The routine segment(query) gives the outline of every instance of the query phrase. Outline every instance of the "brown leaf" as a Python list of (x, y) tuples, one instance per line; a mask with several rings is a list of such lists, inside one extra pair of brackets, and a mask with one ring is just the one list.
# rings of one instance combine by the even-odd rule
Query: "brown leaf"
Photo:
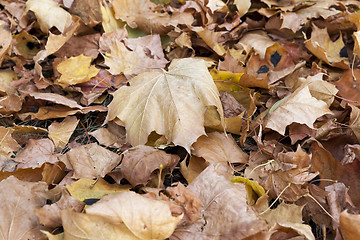
[(203, 171), (188, 187), (201, 201), (203, 206), (203, 213), (201, 218), (189, 226), (179, 226), (171, 237), (171, 239), (212, 239), (215, 235), (222, 239), (241, 239), (255, 234), (266, 228), (266, 223), (257, 217), (253, 208), (247, 205), (246, 200), (246, 194), (245, 185), (232, 183), (230, 181), (232, 174), (230, 168), (223, 164), (213, 164)]
[(80, 201), (70, 196), (70, 194), (65, 190), (63, 190), (62, 193), (60, 200), (50, 205), (46, 205), (41, 208), (35, 210), (36, 215), (39, 217), (39, 220), (41, 224), (47, 227), (55, 228), (56, 227), (62, 226), (62, 224), (60, 212), (65, 209), (70, 209), (74, 211), (79, 212), (82, 210), (85, 205), (85, 202)]
[(189, 224), (189, 222), (193, 222), (199, 218), (200, 218), (201, 214), (202, 204), (198, 197), (181, 183), (180, 183), (175, 187), (171, 187), (166, 189), (172, 197), (172, 201), (173, 200), (183, 209), (182, 212), (184, 213), (184, 217), (182, 220), (182, 224)]
[(348, 65), (349, 65), (347, 57), (342, 57), (341, 54), (342, 49), (345, 47), (341, 35), (335, 42), (331, 41), (326, 28), (322, 29), (318, 28), (314, 24), (312, 25), (313, 29), (311, 38), (305, 41), (305, 45), (311, 53), (312, 53), (316, 56), (331, 66), (336, 67), (343, 69), (348, 69)]
[(189, 160), (189, 164), (187, 165), (185, 160), (180, 163), (180, 170), (182, 174), (189, 184), (190, 183), (207, 167), (208, 167), (209, 163), (205, 159), (193, 156), (191, 156)]
[(85, 114), (91, 112), (103, 112), (107, 111), (107, 107), (99, 105), (93, 105), (95, 106), (83, 107), (81, 108), (83, 109), (74, 109), (64, 106), (50, 106), (40, 107), (36, 113), (30, 113), (31, 116), (36, 119), (42, 120), (56, 118), (62, 118), (79, 113)]
[(151, 176), (152, 172), (158, 169), (169, 169), (172, 171), (178, 162), (180, 158), (178, 156), (165, 153), (166, 152), (144, 145), (140, 145), (130, 149), (125, 153), (120, 166), (121, 168), (121, 172), (126, 179), (134, 186), (141, 184), (146, 184), (149, 180)]
[(360, 236), (360, 230), (358, 226), (359, 226), (360, 222), (360, 214), (349, 214), (346, 210), (342, 212), (340, 216), (340, 229), (342, 233), (346, 236), (346, 239), (353, 240), (355, 240), (359, 238)]
[(195, 156), (203, 158), (210, 163), (228, 163), (226, 162), (235, 163), (246, 163), (248, 159), (248, 155), (243, 152), (233, 139), (231, 135), (226, 135), (222, 133), (217, 132), (207, 133), (207, 136), (201, 136), (193, 145), (194, 150), (192, 152)]
[(354, 69), (352, 70), (348, 70), (343, 72), (340, 79), (337, 81), (331, 83), (333, 84), (337, 87), (339, 91), (339, 95), (344, 98), (344, 101), (348, 101), (355, 106), (360, 107), (360, 85), (358, 79), (360, 79), (360, 70), (358, 69)]
[(107, 146), (105, 147), (119, 148), (125, 144), (126, 142), (126, 132), (124, 127), (118, 125), (113, 122), (109, 122), (107, 128), (100, 128), (90, 133), (91, 136), (95, 137), (98, 142), (102, 145)]
[(18, 168), (34, 168), (39, 167), (43, 164), (47, 162), (48, 163), (54, 163), (58, 161), (58, 159), (54, 152), (55, 148), (53, 142), (49, 139), (43, 138), (45, 139), (37, 139), (39, 140), (30, 139), (27, 144), (16, 156), (14, 160), (19, 163)]
[(2, 207), (0, 209), (0, 231), (3, 239), (16, 239), (20, 240), (37, 239), (42, 239), (43, 235), (40, 231), (40, 225), (38, 217), (34, 214), (34, 210), (45, 205), (47, 197), (46, 192), (47, 188), (47, 184), (40, 182), (34, 183), (21, 181), (11, 175), (9, 178), (0, 182), (0, 187), (5, 194), (0, 194), (0, 199), (2, 203)]
[(73, 178), (94, 178), (103, 177), (115, 167), (120, 163), (120, 156), (100, 146), (95, 143), (92, 143), (87, 145), (83, 145), (72, 149), (64, 155), (60, 155), (59, 158), (62, 162), (64, 162), (67, 168), (74, 171)]

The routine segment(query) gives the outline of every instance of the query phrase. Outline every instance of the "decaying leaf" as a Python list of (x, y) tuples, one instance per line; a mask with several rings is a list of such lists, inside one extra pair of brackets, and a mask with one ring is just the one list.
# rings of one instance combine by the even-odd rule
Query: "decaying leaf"
[[(165, 136), (168, 141), (184, 147), (190, 152), (190, 146), (197, 138), (205, 133), (204, 128), (204, 118), (205, 106), (210, 105), (215, 105), (221, 117), (223, 113), (218, 91), (211, 77), (203, 60), (187, 58), (171, 62), (168, 72), (150, 72), (141, 74), (130, 80), (130, 87), (122, 87), (114, 93), (114, 100), (110, 103), (107, 118), (105, 122), (118, 118), (124, 123), (126, 128), (128, 141), (133, 145), (141, 145), (146, 143), (149, 135), (152, 131)], [(147, 84), (143, 84), (145, 80)]]
[(54, 152), (55, 148), (53, 142), (49, 139), (43, 138), (45, 139), (37, 139), (39, 140), (30, 139), (27, 144), (16, 156), (14, 160), (19, 163), (18, 168), (33, 168), (40, 167), (43, 163), (47, 162), (48, 163), (54, 163), (58, 161), (58, 159), (55, 154)]
[(120, 166), (121, 168), (121, 172), (126, 179), (134, 186), (141, 184), (146, 184), (150, 179), (151, 173), (157, 169), (168, 169), (173, 170), (180, 158), (178, 156), (169, 154), (155, 148), (143, 145), (140, 145), (130, 149), (125, 153)]
[(233, 239), (241, 239), (255, 234), (266, 228), (266, 222), (257, 217), (252, 207), (248, 206), (246, 202), (246, 192), (244, 184), (237, 184), (230, 182), (232, 173), (229, 167), (223, 164), (212, 164), (201, 173), (188, 187), (201, 201), (203, 206), (203, 213), (201, 218), (188, 226), (179, 226), (170, 239), (208, 239), (215, 235), (220, 238)]
[(49, 127), (49, 137), (54, 143), (55, 147), (64, 148), (68, 142), (76, 127), (79, 121), (76, 117), (66, 117), (61, 123), (57, 122), (53, 122)]
[(34, 214), (34, 210), (45, 205), (47, 197), (46, 192), (47, 188), (47, 184), (40, 182), (33, 183), (29, 182), (21, 181), (11, 175), (9, 178), (0, 182), (0, 186), (3, 192), (0, 196), (1, 202), (6, 203), (0, 209), (0, 234), (3, 239), (17, 239), (21, 240), (34, 239), (40, 239), (44, 236), (40, 231), (40, 225), (38, 217)]
[(317, 118), (326, 114), (332, 114), (327, 105), (324, 101), (314, 98), (310, 93), (308, 86), (304, 86), (299, 88), (289, 96), (281, 100), (277, 103), (271, 108), (267, 117), (265, 120), (264, 127), (272, 129), (284, 135), (287, 126), (294, 122), (305, 124), (310, 128), (314, 128), (313, 124)]
[(60, 160), (65, 163), (66, 167), (74, 171), (73, 178), (92, 178), (103, 177), (120, 163), (120, 156), (102, 147), (95, 143), (92, 143), (87, 145), (82, 145), (78, 147), (72, 149), (64, 155), (59, 156)]
[(248, 158), (247, 154), (244, 153), (238, 146), (234, 140), (231, 135), (226, 135), (223, 133), (215, 132), (206, 134), (208, 135), (199, 137), (197, 141), (193, 145), (194, 150), (192, 152), (195, 156), (203, 158), (210, 163), (224, 163), (228, 162), (233, 163), (246, 163)]

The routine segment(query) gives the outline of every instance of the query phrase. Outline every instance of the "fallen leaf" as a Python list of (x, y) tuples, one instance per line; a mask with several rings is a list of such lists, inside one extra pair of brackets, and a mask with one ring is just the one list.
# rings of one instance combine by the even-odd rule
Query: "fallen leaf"
[(56, 118), (62, 118), (79, 113), (84, 114), (91, 112), (103, 112), (107, 111), (107, 107), (99, 105), (95, 105), (93, 106), (85, 107), (81, 107), (81, 109), (75, 109), (64, 106), (50, 106), (40, 107), (36, 113), (30, 113), (31, 117), (37, 119), (42, 120)]
[(354, 106), (350, 104), (349, 104), (352, 110), (350, 114), (350, 116), (349, 127), (351, 128), (355, 135), (359, 143), (360, 143), (360, 110), (359, 108)]
[(88, 214), (78, 213), (70, 209), (66, 209), (61, 212), (61, 217), (63, 225), (64, 231), (64, 239), (81, 240), (85, 239), (94, 240), (99, 239), (100, 235), (103, 239), (114, 240), (118, 239), (131, 240), (141, 240), (141, 238), (136, 238), (123, 222), (114, 223), (100, 216)]
[(231, 135), (226, 135), (223, 133), (215, 132), (206, 134), (208, 135), (199, 137), (197, 141), (192, 145), (193, 149), (192, 154), (198, 157), (202, 157), (203, 158), (210, 163), (228, 163), (226, 162), (235, 163), (246, 163), (248, 159), (248, 155), (243, 152), (233, 139)]
[(349, 65), (347, 57), (342, 57), (342, 51), (345, 46), (342, 38), (342, 34), (334, 43), (330, 38), (326, 28), (322, 29), (315, 26), (317, 25), (312, 25), (313, 31), (310, 39), (306, 40), (305, 43), (306, 48), (316, 56), (331, 66), (336, 67), (343, 69), (348, 69), (348, 65)]
[(61, 122), (53, 122), (49, 127), (49, 138), (53, 141), (56, 148), (64, 148), (67, 144), (76, 127), (78, 124), (79, 120), (75, 117), (67, 117)]
[(15, 72), (11, 70), (4, 70), (0, 71), (0, 77), (1, 81), (0, 82), (0, 94), (5, 95), (11, 95), (16, 93), (16, 89), (12, 86), (11, 87), (11, 82), (15, 80), (17, 80), (17, 76)]
[(96, 66), (91, 66), (91, 57), (87, 57), (82, 54), (76, 57), (72, 57), (62, 62), (57, 66), (57, 70), (62, 74), (60, 78), (54, 83), (61, 85), (63, 87), (68, 87), (66, 86), (87, 82), (93, 77), (97, 75), (100, 70), (95, 67)]
[(209, 166), (209, 164), (205, 159), (193, 156), (191, 156), (189, 160), (188, 166), (185, 160), (180, 163), (180, 170), (185, 179), (186, 179), (188, 183), (190, 183), (205, 169)]
[(176, 227), (178, 222), (182, 219), (183, 214), (176, 217), (172, 216), (169, 204), (165, 202), (147, 198), (133, 192), (123, 192), (116, 194), (103, 197), (100, 201), (86, 209), (86, 214), (97, 215), (103, 217), (109, 221), (109, 220), (113, 223), (119, 223), (123, 222), (128, 229), (137, 237), (144, 240), (159, 239), (163, 239), (167, 238), (172, 234)]
[(105, 147), (119, 148), (125, 144), (126, 142), (126, 133), (125, 128), (114, 123), (113, 122), (109, 122), (107, 128), (100, 128), (90, 133), (89, 134), (94, 137), (95, 137), (98, 142), (102, 145), (107, 146)]
[(27, 144), (16, 156), (14, 160), (19, 163), (18, 168), (36, 168), (47, 162), (48, 163), (54, 163), (59, 161), (54, 152), (55, 148), (53, 142), (49, 139), (45, 138), (43, 139), (37, 139), (39, 140), (30, 139)]
[(162, 170), (169, 169), (172, 171), (178, 162), (180, 158), (178, 156), (165, 153), (166, 152), (144, 145), (140, 145), (135, 147), (131, 148), (125, 153), (120, 166), (121, 172), (124, 177), (129, 181), (132, 186), (135, 186), (141, 184), (145, 185), (150, 179), (151, 175), (155, 170), (160, 169)]
[(360, 215), (358, 214), (351, 214), (346, 211), (343, 211), (340, 216), (340, 228), (341, 232), (345, 235), (346, 239), (353, 240), (358, 239), (360, 236), (360, 230), (358, 227), (360, 223)]
[(254, 209), (246, 204), (246, 193), (245, 186), (241, 184), (230, 183), (232, 173), (229, 167), (224, 164), (213, 164), (204, 170), (188, 187), (202, 202), (203, 208), (202, 217), (198, 220), (188, 226), (179, 226), (171, 237), (171, 239), (207, 239), (211, 238), (215, 235), (220, 238), (233, 239), (242, 239), (255, 234), (266, 228), (266, 223), (256, 216)]
[(9, 32), (9, 27), (4, 21), (0, 20), (0, 37), (1, 39), (0, 44), (1, 48), (0, 53), (0, 63), (2, 62), (6, 54), (7, 54), (12, 51), (11, 50), (12, 36), (10, 30)]
[(317, 118), (322, 116), (326, 114), (332, 114), (327, 105), (324, 101), (319, 100), (313, 97), (310, 93), (309, 86), (305, 85), (305, 86), (299, 88), (289, 96), (281, 100), (274, 105), (270, 110), (266, 118), (264, 123), (264, 127), (269, 128), (278, 132), (283, 135), (285, 134), (286, 127), (292, 123), (295, 122), (302, 124), (306, 124), (310, 128), (314, 128), (313, 124)]
[(239, 17), (243, 17), (242, 16), (247, 13), (251, 5), (251, 1), (249, 0), (235, 0), (234, 2), (237, 8)]
[[(221, 117), (223, 112), (218, 92), (203, 60), (193, 59), (190, 58), (173, 61), (169, 67), (169, 71), (161, 73), (157, 72), (150, 72), (141, 74), (130, 80), (130, 87), (122, 87), (114, 93), (114, 99), (109, 106), (109, 111), (105, 123), (118, 117), (124, 123), (127, 131), (127, 139), (133, 145), (141, 145), (146, 143), (148, 136), (152, 131), (165, 136), (168, 141), (184, 147), (190, 152), (190, 145), (200, 136), (204, 134), (204, 118), (205, 106), (210, 105), (215, 105)], [(148, 121), (153, 118), (155, 121)], [(147, 84), (142, 83), (147, 80)]]
[(62, 226), (61, 216), (60, 214), (61, 210), (68, 209), (75, 210), (73, 211), (79, 212), (82, 210), (85, 205), (85, 203), (74, 198), (70, 196), (68, 192), (64, 189), (62, 192), (61, 198), (57, 202), (50, 205), (45, 205), (39, 209), (35, 209), (35, 212), (38, 217), (41, 224), (47, 227), (55, 228), (56, 227)]
[(59, 6), (55, 1), (51, 0), (30, 0), (26, 2), (26, 11), (33, 11), (35, 14), (41, 30), (42, 31), (47, 34), (50, 28), (54, 26), (62, 33), (72, 24), (72, 18), (71, 14), (66, 11)]
[(73, 170), (74, 172), (73, 178), (94, 178), (103, 177), (120, 163), (120, 157), (119, 155), (104, 148), (95, 143), (90, 143), (92, 144), (78, 146), (80, 147), (73, 148), (65, 154), (59, 156), (60, 161), (64, 162), (67, 168)]
[(197, 196), (182, 184), (180, 183), (175, 187), (171, 187), (166, 189), (168, 193), (172, 196), (172, 198), (175, 202), (177, 204), (182, 208), (182, 212), (184, 213), (184, 217), (181, 224), (189, 224), (189, 222), (192, 222), (200, 218), (201, 214), (202, 205), (201, 202)]
[(0, 214), (0, 232), (3, 239), (17, 239), (21, 240), (34, 239), (42, 239), (43, 235), (40, 231), (40, 225), (38, 217), (34, 214), (34, 210), (45, 205), (47, 197), (46, 192), (48, 188), (46, 183), (40, 182), (34, 183), (21, 181), (11, 175), (9, 178), (0, 182), (0, 187), (6, 194), (0, 194), (1, 202), (6, 203), (1, 207)]
[(345, 101), (349, 102), (355, 106), (360, 107), (360, 96), (359, 92), (360, 88), (360, 85), (358, 80), (360, 79), (360, 70), (358, 69), (354, 69), (352, 70), (348, 70), (343, 72), (340, 79), (336, 82), (332, 82), (337, 88), (339, 91), (338, 93), (344, 100)]
[(309, 225), (303, 224), (302, 215), (302, 211), (303, 207), (292, 204), (282, 203), (274, 209), (273, 209), (260, 215), (268, 222), (269, 226), (273, 226), (277, 224), (283, 227), (292, 229), (296, 231), (299, 235), (304, 237), (309, 240), (315, 240), (314, 236)]
[(150, 69), (160, 69), (164, 68), (167, 62), (162, 51), (160, 37), (159, 35), (153, 35), (151, 36), (145, 36), (140, 38), (127, 40), (126, 39), (125, 43), (119, 42), (115, 42), (115, 44), (110, 47), (110, 54), (105, 54), (105, 64), (110, 67), (110, 73), (114, 74), (118, 74), (123, 73), (126, 75), (132, 75), (142, 73), (147, 71)]
[(87, 199), (100, 199), (106, 195), (114, 194), (117, 193), (125, 191), (129, 191), (130, 187), (125, 185), (111, 184), (102, 179), (94, 180), (86, 178), (82, 178), (70, 185), (66, 185), (66, 187), (71, 196), (81, 201), (85, 201)]

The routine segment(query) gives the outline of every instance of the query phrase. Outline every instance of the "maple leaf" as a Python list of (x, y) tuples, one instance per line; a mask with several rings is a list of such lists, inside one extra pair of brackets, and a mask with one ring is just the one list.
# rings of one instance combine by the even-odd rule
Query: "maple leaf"
[(332, 114), (326, 103), (311, 96), (309, 86), (305, 85), (305, 86), (299, 88), (293, 93), (289, 96), (277, 102), (270, 110), (268, 115), (265, 120), (264, 125), (267, 128), (273, 129), (283, 135), (285, 134), (285, 130), (287, 126), (294, 122), (305, 124), (310, 128), (314, 128), (313, 125), (317, 118), (322, 116), (326, 114)]
[(184, 147), (190, 152), (190, 145), (200, 136), (205, 134), (204, 127), (204, 120), (205, 106), (210, 105), (215, 105), (223, 120), (223, 111), (219, 97), (219, 93), (203, 60), (188, 58), (184, 59), (174, 60), (169, 67), (169, 72), (148, 72), (139, 75), (129, 81), (130, 87), (122, 87), (115, 92), (113, 101), (109, 105), (109, 111), (105, 123), (116, 118), (120, 119), (125, 125), (127, 132), (127, 139), (133, 145), (142, 145), (146, 143), (149, 135), (152, 131), (165, 136), (168, 141)]

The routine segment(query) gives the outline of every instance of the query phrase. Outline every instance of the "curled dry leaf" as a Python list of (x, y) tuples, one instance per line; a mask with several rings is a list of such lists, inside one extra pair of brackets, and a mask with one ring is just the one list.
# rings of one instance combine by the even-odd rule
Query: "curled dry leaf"
[(85, 203), (70, 196), (68, 192), (65, 190), (63, 190), (62, 193), (60, 200), (50, 205), (46, 205), (41, 208), (35, 210), (36, 215), (39, 217), (39, 220), (41, 224), (47, 227), (55, 228), (56, 227), (62, 226), (62, 224), (60, 212), (65, 209), (70, 209), (79, 212), (82, 210), (85, 205)]
[(280, 227), (291, 229), (297, 232), (299, 235), (304, 237), (309, 240), (315, 240), (314, 236), (309, 225), (303, 224), (302, 215), (302, 211), (303, 207), (292, 204), (281, 203), (281, 204), (275, 208), (262, 214), (261, 213), (261, 217), (265, 219), (269, 225), (269, 227), (274, 227), (277, 223)]
[(203, 210), (202, 217), (190, 225), (186, 226), (178, 226), (171, 238), (172, 239), (212, 239), (214, 235), (222, 239), (242, 239), (258, 233), (266, 228), (266, 223), (256, 216), (255, 210), (246, 203), (246, 192), (244, 184), (236, 184), (231, 182), (232, 172), (230, 168), (224, 164), (212, 164), (201, 173), (188, 187), (201, 201), (203, 206)]
[(115, 92), (113, 101), (109, 105), (109, 111), (105, 123), (116, 118), (120, 119), (125, 125), (128, 141), (133, 145), (141, 145), (146, 143), (149, 135), (153, 131), (166, 137), (167, 141), (185, 147), (188, 152), (190, 152), (190, 146), (197, 138), (205, 133), (204, 128), (204, 120), (205, 106), (210, 105), (215, 105), (222, 119), (223, 113), (218, 91), (206, 66), (204, 61), (199, 59), (186, 58), (173, 61), (169, 67), (169, 72), (149, 72), (141, 74), (130, 80), (130, 87), (122, 87)]
[(348, 213), (346, 210), (342, 212), (340, 216), (340, 229), (343, 235), (344, 234), (345, 235), (347, 239), (352, 240), (359, 239), (360, 237), (360, 230), (358, 226), (359, 226), (360, 222), (360, 215), (358, 214), (352, 214)]
[(309, 51), (319, 58), (324, 61), (331, 66), (340, 68), (344, 69), (348, 69), (348, 58), (343, 56), (342, 52), (344, 47), (346, 49), (346, 48), (342, 39), (342, 34), (334, 43), (330, 38), (326, 28), (322, 29), (318, 28), (313, 23), (312, 27), (313, 29), (312, 33), (311, 38), (305, 41), (305, 45)]
[(228, 163), (226, 162), (235, 163), (246, 163), (248, 159), (248, 155), (243, 152), (233, 139), (231, 135), (226, 135), (223, 133), (215, 132), (206, 134), (208, 135), (199, 137), (197, 141), (193, 145), (194, 150), (192, 152), (195, 156), (203, 158), (210, 163)]
[(175, 229), (178, 223), (182, 218), (184, 214), (174, 217), (170, 210), (170, 204), (164, 201), (155, 200), (150, 198), (147, 198), (133, 192), (124, 192), (117, 194), (106, 196), (100, 200), (100, 201), (86, 209), (86, 214), (101, 216), (109, 222), (116, 224), (124, 223), (127, 228), (137, 237), (144, 240), (159, 239), (164, 239), (169, 237)]
[(44, 236), (40, 231), (40, 225), (38, 217), (34, 214), (34, 210), (45, 205), (47, 197), (46, 192), (48, 188), (47, 184), (43, 182), (36, 182), (36, 183), (21, 181), (11, 175), (9, 178), (0, 182), (0, 187), (3, 192), (0, 196), (0, 201), (4, 203), (0, 209), (0, 234), (2, 239), (16, 239), (21, 240), (36, 239), (40, 239)]
[(67, 116), (62, 122), (53, 122), (49, 127), (49, 137), (53, 142), (56, 148), (64, 148), (67, 144), (76, 127), (77, 126), (79, 121), (75, 116), (71, 117)]
[(118, 125), (113, 122), (109, 122), (107, 128), (100, 128), (90, 133), (91, 136), (95, 137), (98, 142), (102, 145), (107, 146), (105, 147), (119, 148), (125, 144), (126, 142), (126, 132), (124, 127)]
[(53, 142), (49, 139), (45, 138), (36, 140), (31, 138), (26, 145), (16, 156), (14, 160), (19, 163), (18, 168), (36, 168), (41, 166), (45, 163), (54, 163), (58, 161), (58, 159), (54, 152), (55, 148)]
[(209, 161), (208, 163), (205, 159), (194, 156), (190, 156), (188, 166), (185, 160), (180, 163), (180, 170), (182, 174), (188, 183), (190, 183), (205, 169), (209, 166)]
[(295, 122), (302, 124), (306, 124), (310, 128), (314, 128), (313, 124), (317, 118), (322, 116), (326, 114), (332, 114), (332, 113), (325, 102), (317, 99), (310, 94), (309, 86), (306, 85), (299, 88), (289, 96), (277, 102), (270, 110), (266, 118), (264, 123), (264, 127), (272, 129), (278, 132), (283, 135), (285, 134), (286, 127), (292, 123)]
[(180, 159), (179, 156), (175, 155), (168, 154), (163, 151), (144, 145), (140, 145), (130, 149), (125, 153), (120, 166), (122, 175), (129, 181), (131, 185), (135, 186), (141, 184), (145, 185), (150, 179), (152, 172), (158, 169), (169, 169), (172, 171)]
[(120, 157), (119, 155), (104, 148), (95, 143), (92, 143), (87, 145), (82, 145), (78, 147), (72, 149), (64, 155), (60, 155), (59, 158), (62, 162), (64, 162), (67, 168), (74, 171), (73, 178), (94, 178), (103, 177), (120, 163)]
[(71, 14), (66, 11), (58, 5), (55, 1), (51, 0), (30, 0), (26, 2), (26, 11), (31, 11), (35, 13), (36, 17), (41, 29), (44, 33), (48, 33), (49, 29), (54, 26), (62, 33), (72, 24), (72, 18)]

